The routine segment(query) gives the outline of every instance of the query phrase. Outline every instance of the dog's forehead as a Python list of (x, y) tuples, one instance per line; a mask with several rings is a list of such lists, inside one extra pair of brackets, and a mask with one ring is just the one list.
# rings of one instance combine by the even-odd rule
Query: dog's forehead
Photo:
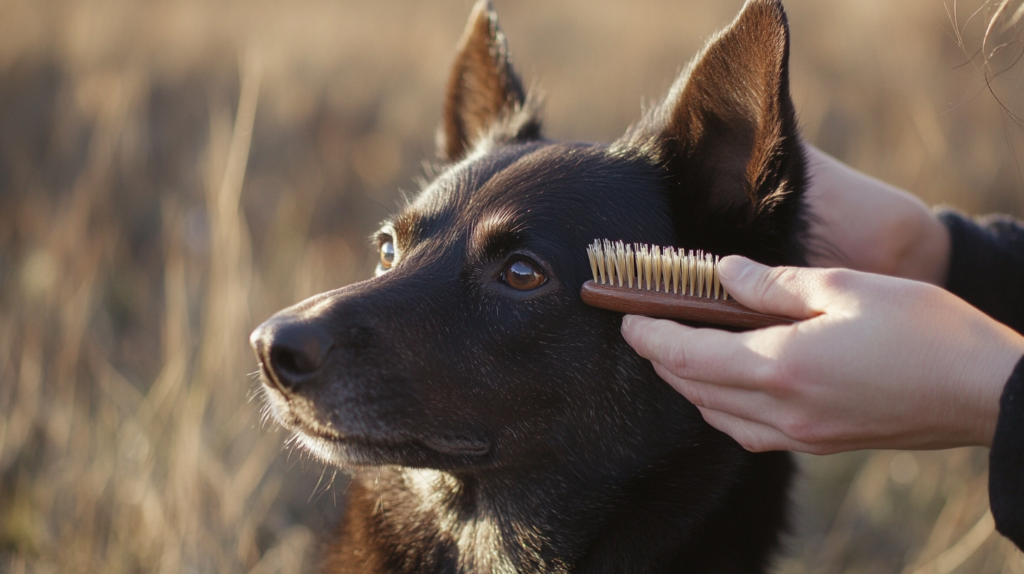
[(482, 228), (504, 226), (524, 231), (562, 226), (568, 221), (584, 224), (589, 213), (599, 219), (615, 212), (617, 204), (631, 202), (627, 188), (636, 189), (635, 181), (641, 179), (651, 182), (652, 174), (651, 166), (619, 158), (603, 145), (539, 142), (529, 144), (504, 146), (486, 153), (475, 154), (445, 171), (427, 186), (398, 219), (403, 229), (414, 229), (424, 235), (459, 232), (470, 234)]
[(595, 151), (584, 146), (548, 143), (532, 143), (524, 145), (501, 146), (488, 152), (478, 152), (440, 174), (423, 192), (413, 205), (425, 215), (441, 212), (479, 216), (481, 210), (493, 209), (502, 204), (510, 208), (512, 204), (524, 206), (534, 204), (536, 192), (548, 187), (552, 179), (567, 182), (580, 167), (572, 168), (573, 159), (588, 152), (591, 156)]

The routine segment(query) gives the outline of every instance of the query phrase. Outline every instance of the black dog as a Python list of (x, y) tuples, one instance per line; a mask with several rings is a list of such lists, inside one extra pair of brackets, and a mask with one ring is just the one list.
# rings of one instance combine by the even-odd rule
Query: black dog
[(559, 143), (543, 139), (535, 107), (511, 68), (506, 45), (489, 4), (482, 0), (473, 11), (449, 81), (439, 143), (446, 168), (376, 236), (382, 259), (375, 278), (317, 296), (273, 316), (252, 335), (272, 411), (315, 455), (332, 464), (366, 469), (353, 480), (338, 541), (326, 556), (328, 570), (338, 572), (620, 572), (764, 573), (783, 529), (792, 462), (785, 453), (750, 454), (703, 422), (701, 415), (622, 340), (619, 315), (584, 306), (578, 292), (590, 273), (585, 248), (595, 237), (699, 249), (722, 255), (739, 253), (769, 264), (803, 264), (807, 219), (801, 197), (806, 182), (805, 163), (788, 88), (788, 27), (778, 0), (750, 0), (735, 22), (712, 40), (657, 108), (613, 144)]

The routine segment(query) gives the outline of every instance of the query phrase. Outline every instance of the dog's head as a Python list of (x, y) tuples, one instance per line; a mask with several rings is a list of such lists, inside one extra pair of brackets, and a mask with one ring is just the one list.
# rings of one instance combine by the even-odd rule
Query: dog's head
[(667, 385), (622, 341), (619, 315), (584, 306), (578, 293), (590, 270), (584, 248), (597, 237), (700, 249), (721, 255), (739, 253), (770, 264), (801, 263), (805, 224), (800, 195), (805, 183), (804, 159), (788, 89), (788, 29), (779, 1), (751, 0), (734, 23), (710, 41), (657, 107), (613, 144), (558, 143), (543, 138), (536, 106), (512, 68), (506, 43), (489, 4), (481, 0), (473, 11), (451, 74), (438, 141), (443, 167), (437, 176), (375, 235), (381, 260), (375, 278), (313, 297), (275, 315), (252, 334), (268, 399), (276, 418), (299, 435), (311, 452), (340, 465), (397, 465), (466, 471), (548, 464), (569, 460), (600, 467), (667, 449), (727, 441), (704, 424), (697, 411)]

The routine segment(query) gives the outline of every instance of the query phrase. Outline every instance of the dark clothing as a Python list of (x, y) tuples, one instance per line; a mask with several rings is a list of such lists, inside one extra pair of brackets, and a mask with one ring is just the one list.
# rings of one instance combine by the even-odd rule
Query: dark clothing
[[(980, 310), (1024, 335), (1024, 223), (1002, 216), (992, 216), (974, 221), (954, 212), (944, 211), (938, 214), (949, 231), (952, 241), (950, 265), (946, 288)], [(989, 481), (990, 506), (999, 532), (1024, 550), (1024, 356), (1017, 364), (1002, 393), (999, 416), (990, 454)]]
[(1000, 415), (990, 454), (989, 483), (990, 504), (998, 530), (1020, 548), (1024, 550), (1024, 358), (1018, 363), (1002, 394), (1000, 405)]
[(973, 221), (955, 212), (943, 211), (938, 215), (951, 234), (952, 244), (949, 273), (947, 277), (946, 288), (975, 307), (1019, 333), (1024, 333), (1024, 223), (1005, 216), (990, 216)]

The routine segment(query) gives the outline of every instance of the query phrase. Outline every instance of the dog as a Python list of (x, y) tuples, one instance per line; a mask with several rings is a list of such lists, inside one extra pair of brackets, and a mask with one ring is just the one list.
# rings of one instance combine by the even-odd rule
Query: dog
[(749, 0), (734, 22), (710, 40), (662, 101), (612, 144), (561, 143), (543, 137), (537, 105), (513, 70), (506, 42), (488, 0), (480, 0), (473, 9), (449, 78), (438, 140), (441, 169), (373, 238), (381, 258), (374, 278), (312, 297), (271, 317), (251, 334), (269, 407), (305, 448), (328, 464), (359, 470), (347, 492), (346, 513), (324, 556), (324, 571), (425, 573), (512, 572), (588, 573), (615, 572), (765, 573), (787, 525), (787, 492), (795, 469), (788, 453), (750, 453), (703, 421), (697, 409), (663, 381), (621, 338), (621, 315), (585, 306), (578, 293), (590, 270), (584, 249), (596, 238), (700, 249), (720, 255), (741, 254), (770, 265), (804, 265), (809, 217), (804, 201), (806, 163), (788, 87), (789, 30), (779, 0)]

